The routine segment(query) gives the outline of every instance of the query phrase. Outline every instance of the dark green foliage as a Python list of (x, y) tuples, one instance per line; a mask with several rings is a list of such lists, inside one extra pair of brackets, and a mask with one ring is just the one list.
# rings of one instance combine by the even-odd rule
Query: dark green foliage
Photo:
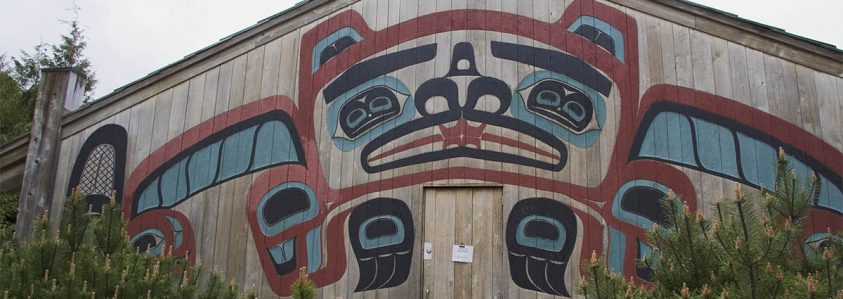
[(126, 222), (122, 219), (120, 206), (113, 201), (104, 206), (101, 214), (92, 213), (78, 194), (74, 194), (65, 203), (60, 231), (56, 234), (51, 233), (47, 219), (40, 221), (34, 235), (28, 243), (17, 245), (6, 239), (0, 246), (0, 293), (11, 298), (229, 298), (255, 298), (254, 294), (246, 295), (239, 293), (237, 286), (225, 283), (219, 272), (209, 273), (185, 264), (184, 259), (170, 256), (166, 252), (161, 256), (150, 256), (131, 247), (125, 232)]
[(14, 230), (18, 207), (19, 196), (6, 193), (0, 193), (0, 242), (5, 242), (12, 239)]
[[(23, 100), (23, 92), (18, 85), (14, 78), (9, 75), (6, 69), (0, 67), (0, 145), (30, 130), (30, 120), (32, 113), (32, 108), (29, 102)], [(5, 57), (0, 56), (0, 64)]]
[(315, 283), (307, 277), (306, 270), (303, 266), (300, 270), (298, 278), (292, 282), (290, 286), (292, 298), (299, 299), (312, 299), (315, 297), (316, 287)]
[(97, 82), (95, 73), (88, 58), (84, 56), (84, 51), (87, 46), (87, 42), (85, 41), (84, 30), (75, 18), (74, 20), (61, 22), (69, 26), (70, 31), (66, 34), (61, 36), (61, 42), (57, 45), (51, 45), (51, 57), (48, 65), (51, 67), (72, 67), (77, 69), (83, 73), (87, 78), (85, 89), (86, 101), (91, 101), (92, 91)]
[(88, 79), (85, 88), (86, 102), (92, 101), (92, 93), (97, 81), (90, 62), (84, 55), (84, 51), (87, 45), (84, 34), (84, 29), (75, 18), (71, 21), (61, 21), (69, 27), (69, 32), (61, 37), (61, 42), (56, 45), (41, 43), (34, 46), (31, 53), (22, 51), (19, 57), (11, 57), (11, 61), (7, 61), (6, 55), (0, 55), (0, 144), (4, 144), (14, 138), (30, 131), (33, 111), (43, 68), (72, 67), (82, 72)]
[(740, 185), (736, 186), (734, 200), (718, 200), (712, 204), (710, 215), (693, 214), (671, 194), (662, 202), (667, 216), (667, 225), (654, 227), (648, 234), (649, 241), (656, 249), (651, 257), (639, 262), (654, 267), (654, 284), (646, 286), (637, 285), (607, 271), (604, 262), (594, 254), (585, 270), (587, 277), (580, 285), (580, 292), (589, 297), (606, 298), (725, 298), (843, 298), (843, 232), (828, 232), (822, 247), (803, 246), (805, 235), (802, 228), (810, 224), (805, 221), (820, 187), (820, 181), (815, 177), (805, 180), (797, 177), (781, 149), (776, 164), (776, 184), (773, 190), (761, 190), (760, 194), (745, 194)]

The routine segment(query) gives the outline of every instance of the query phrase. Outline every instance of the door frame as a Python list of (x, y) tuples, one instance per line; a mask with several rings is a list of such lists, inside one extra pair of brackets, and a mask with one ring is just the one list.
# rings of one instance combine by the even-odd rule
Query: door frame
[[(473, 189), (492, 188), (500, 190), (500, 199), (499, 206), (502, 218), (500, 227), (502, 235), (505, 233), (506, 223), (503, 211), (504, 201), (504, 184), (484, 183), (429, 183), (421, 185), (419, 189), (420, 195), (420, 214), (419, 225), (422, 229), (419, 229), (419, 253), (418, 257), (420, 262), (418, 271), (419, 283), (419, 298), (426, 299), (425, 292), (425, 283), (424, 249), (427, 214), (426, 203), (427, 199), (425, 195), (427, 189), (457, 189), (462, 188)], [(501, 251), (506, 252), (506, 246), (505, 242), (501, 242), (503, 247)], [(501, 256), (502, 260), (501, 262), (505, 264), (505, 256)]]

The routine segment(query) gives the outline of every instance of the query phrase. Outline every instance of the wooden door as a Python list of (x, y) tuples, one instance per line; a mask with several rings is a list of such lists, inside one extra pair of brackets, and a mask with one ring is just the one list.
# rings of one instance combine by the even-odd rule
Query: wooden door
[[(423, 252), (423, 267), (422, 298), (500, 298), (505, 268), (503, 236), (503, 223), (501, 197), (501, 188), (489, 187), (433, 187), (424, 189), (424, 215), (423, 242), (432, 244), (430, 260)], [(454, 245), (466, 245), (473, 246), (473, 261), (469, 263), (452, 262), (452, 250)], [(427, 251), (424, 244), (422, 250)]]

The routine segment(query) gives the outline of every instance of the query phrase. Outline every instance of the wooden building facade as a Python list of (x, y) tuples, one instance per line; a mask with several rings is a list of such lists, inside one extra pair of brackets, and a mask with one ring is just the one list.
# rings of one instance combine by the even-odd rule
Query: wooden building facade
[[(817, 196), (805, 242), (815, 242), (819, 233), (843, 230), (843, 51), (684, 1), (584, 0), (439, 0), (435, 1), (383, 0), (313, 0), (302, 3), (108, 95), (102, 100), (64, 117), (51, 216), (59, 215), (63, 198), (77, 185), (92, 205), (102, 204), (114, 189), (125, 210), (133, 244), (156, 253), (169, 249), (194, 263), (218, 270), (247, 289), (254, 285), (263, 296), (289, 295), (288, 286), (303, 266), (318, 286), (322, 298), (544, 298), (573, 296), (583, 263), (593, 251), (604, 254), (615, 271), (646, 281), (651, 270), (637, 266), (634, 260), (652, 251), (645, 238), (646, 230), (665, 219), (657, 200), (672, 190), (693, 209), (708, 213), (710, 200), (731, 195), (737, 183), (756, 188), (773, 185), (772, 163), (780, 146), (804, 178), (815, 171), (824, 186)], [(471, 262), (453, 262), (453, 253), (471, 248)]]

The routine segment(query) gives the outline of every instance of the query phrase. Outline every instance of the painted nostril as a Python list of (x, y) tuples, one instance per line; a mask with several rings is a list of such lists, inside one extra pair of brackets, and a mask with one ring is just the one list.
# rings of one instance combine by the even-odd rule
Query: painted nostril
[[(503, 114), (509, 109), (512, 98), (512, 92), (510, 88), (506, 83), (499, 79), (491, 77), (480, 77), (475, 79), (469, 84), (466, 104), (467, 110), (480, 111), (496, 114)], [(498, 103), (489, 103), (491, 100)]]
[(458, 88), (456, 83), (452, 80), (448, 78), (434, 78), (423, 83), (417, 90), (414, 97), (417, 111), (423, 116), (427, 116), (449, 111), (456, 111), (460, 110), (458, 99)]

